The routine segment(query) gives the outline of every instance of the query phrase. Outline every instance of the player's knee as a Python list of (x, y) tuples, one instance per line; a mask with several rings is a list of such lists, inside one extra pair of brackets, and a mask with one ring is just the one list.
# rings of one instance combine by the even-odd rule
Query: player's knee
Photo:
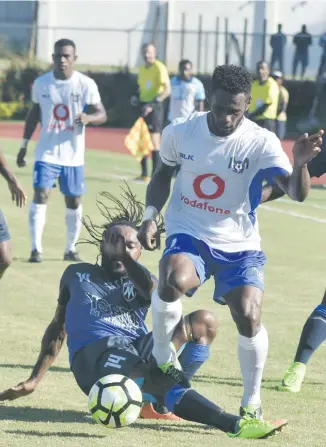
[(216, 318), (214, 314), (206, 310), (200, 310), (193, 312), (189, 315), (189, 319), (191, 327), (191, 331), (193, 340), (203, 344), (212, 344), (216, 337), (217, 333), (218, 323)]
[(233, 314), (235, 320), (239, 330), (240, 334), (247, 337), (251, 337), (255, 336), (258, 331), (260, 327), (260, 307), (255, 306), (253, 303), (247, 303), (244, 305), (239, 307)]
[(79, 197), (70, 196), (66, 196), (65, 198), (66, 206), (69, 209), (75, 210), (79, 207), (81, 202), (81, 198)]
[(39, 204), (46, 204), (48, 199), (48, 191), (43, 189), (35, 189), (34, 193), (34, 197), (33, 199), (34, 203)]
[(12, 257), (11, 252), (6, 250), (7, 251), (0, 251), (0, 273), (1, 277), (2, 275), (8, 268), (11, 265), (12, 261)]
[(187, 275), (180, 274), (173, 270), (167, 277), (163, 279), (159, 285), (159, 295), (162, 300), (168, 302), (173, 302), (188, 291), (188, 287), (187, 284), (188, 280)]

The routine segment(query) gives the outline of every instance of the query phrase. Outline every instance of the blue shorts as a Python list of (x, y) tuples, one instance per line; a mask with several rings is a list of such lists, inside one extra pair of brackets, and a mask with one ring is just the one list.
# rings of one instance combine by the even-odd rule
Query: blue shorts
[(10, 236), (7, 224), (3, 214), (0, 209), (0, 243), (3, 242), (8, 241), (10, 240)]
[(86, 190), (85, 185), (84, 166), (63, 166), (45, 162), (37, 161), (34, 165), (34, 188), (38, 188), (47, 189), (56, 187), (57, 180), (59, 180), (60, 190), (64, 196), (80, 196), (84, 194)]
[[(189, 257), (192, 261), (194, 265), (201, 284), (213, 276), (215, 281), (214, 300), (221, 304), (226, 304), (223, 296), (234, 288), (245, 285), (250, 285), (258, 288), (264, 291), (264, 280), (263, 267), (266, 261), (266, 257), (262, 251), (248, 251), (229, 253), (211, 248), (204, 242), (186, 234), (174, 234), (167, 238), (163, 257), (174, 254), (181, 253)], [(196, 289), (192, 289), (185, 294), (190, 297), (195, 293)]]

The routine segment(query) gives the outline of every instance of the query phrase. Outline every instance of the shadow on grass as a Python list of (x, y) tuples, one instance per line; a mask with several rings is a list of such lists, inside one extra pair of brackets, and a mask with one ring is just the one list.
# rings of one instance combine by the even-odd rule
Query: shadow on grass
[(21, 407), (12, 407), (4, 405), (0, 405), (0, 420), (7, 420), (29, 422), (39, 422), (62, 423), (80, 423), (95, 424), (90, 415), (85, 412), (70, 410), (60, 410), (44, 408)]
[[(199, 375), (192, 378), (191, 381), (194, 383), (210, 383), (215, 384), (226, 385), (234, 387), (242, 387), (242, 377), (224, 377), (205, 375), (201, 376)], [(274, 389), (281, 382), (281, 377), (280, 380), (274, 379), (263, 379), (262, 388), (269, 389)], [(324, 385), (324, 382), (310, 381), (305, 381), (305, 385)]]
[[(15, 369), (32, 370), (34, 366), (34, 365), (13, 364), (0, 364), (0, 369), (2, 368)], [(69, 368), (67, 368), (54, 366), (50, 368), (49, 371), (56, 372), (68, 373), (71, 372)]]
[(94, 438), (101, 439), (106, 438), (106, 436), (102, 436), (89, 434), (85, 433), (60, 432), (45, 432), (33, 431), (13, 430), (6, 430), (5, 432), (9, 434), (27, 436), (42, 437), (40, 438), (47, 437), (51, 437), (51, 436), (63, 438), (83, 438), (90, 439)]
[(160, 431), (173, 432), (196, 433), (198, 433), (198, 430), (205, 431), (205, 435), (216, 435), (216, 429), (204, 425), (191, 423), (190, 421), (188, 424), (186, 420), (184, 424), (176, 423), (169, 423), (162, 420), (160, 421), (152, 422), (148, 424), (138, 422), (131, 426), (131, 428), (143, 430), (149, 430)]

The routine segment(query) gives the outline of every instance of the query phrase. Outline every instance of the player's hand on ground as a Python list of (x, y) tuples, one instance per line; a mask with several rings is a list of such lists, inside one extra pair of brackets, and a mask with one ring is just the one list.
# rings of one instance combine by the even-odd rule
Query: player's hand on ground
[(27, 149), (25, 148), (21, 148), (17, 156), (17, 158), (16, 162), (18, 167), (21, 168), (26, 166), (26, 163), (25, 158), (27, 153)]
[(16, 180), (12, 181), (8, 181), (8, 187), (11, 193), (12, 199), (13, 202), (16, 203), (17, 207), (21, 207), (20, 208), (26, 204), (27, 198), (23, 190), (19, 184)]
[(304, 166), (320, 153), (321, 150), (320, 147), (322, 144), (322, 137), (325, 131), (321, 130), (320, 131), (310, 136), (306, 133), (299, 137), (295, 144), (293, 148), (294, 164), (298, 166)]
[(149, 105), (144, 105), (144, 107), (142, 109), (142, 116), (145, 117), (149, 115), (153, 110), (153, 107)]
[(142, 223), (142, 224), (138, 232), (138, 238), (142, 246), (147, 250), (153, 251), (154, 250), (158, 248), (160, 248), (160, 235), (157, 228), (156, 221), (154, 220), (147, 220)]
[(37, 386), (35, 381), (31, 380), (29, 380), (20, 383), (16, 386), (8, 389), (0, 393), (0, 401), (4, 401), (8, 400), (11, 401), (28, 395), (34, 392)]
[(83, 124), (81, 125), (87, 126), (90, 122), (90, 117), (86, 113), (82, 113), (76, 117), (76, 123)]

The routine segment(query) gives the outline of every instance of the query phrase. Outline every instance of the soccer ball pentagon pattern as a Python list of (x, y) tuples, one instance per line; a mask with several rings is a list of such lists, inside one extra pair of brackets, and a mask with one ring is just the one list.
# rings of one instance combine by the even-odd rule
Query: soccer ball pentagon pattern
[(93, 385), (89, 394), (88, 403), (89, 409), (95, 421), (102, 426), (109, 428), (119, 428), (127, 426), (135, 422), (139, 415), (142, 404), (142, 394), (140, 389), (134, 381), (122, 375), (116, 374), (104, 376)]

